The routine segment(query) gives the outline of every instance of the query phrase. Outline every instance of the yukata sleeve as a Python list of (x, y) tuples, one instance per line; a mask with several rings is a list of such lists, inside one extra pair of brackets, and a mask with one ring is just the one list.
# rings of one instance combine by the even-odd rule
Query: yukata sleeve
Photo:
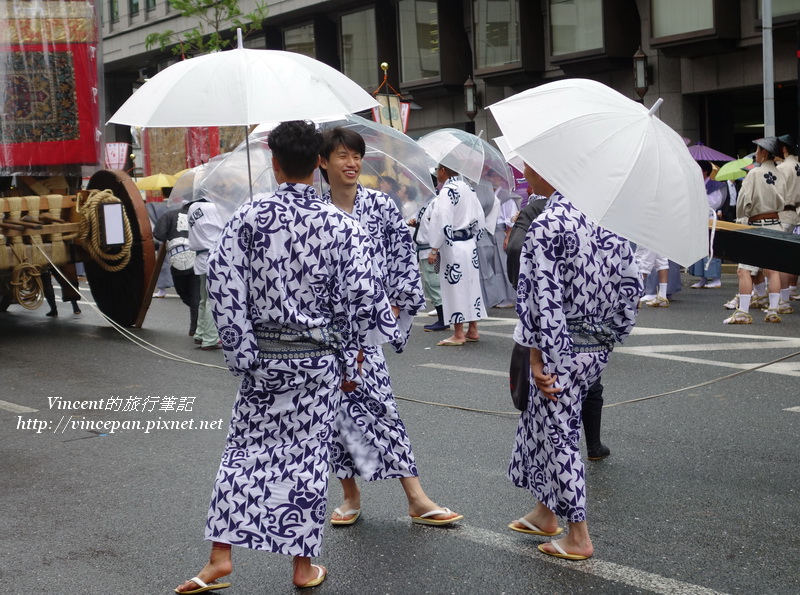
[(611, 326), (615, 341), (622, 342), (630, 333), (635, 325), (638, 308), (638, 302), (642, 289), (642, 282), (640, 273), (632, 254), (630, 244), (622, 239), (618, 252), (619, 256), (618, 279), (619, 284), (618, 301), (618, 306), (612, 317)]
[[(360, 378), (357, 367), (357, 354), (362, 348), (376, 346), (388, 342), (400, 349), (404, 341), (399, 330), (381, 282), (374, 274), (374, 268), (369, 258), (368, 240), (358, 225), (342, 218), (338, 236), (338, 257), (334, 274), (334, 284), (331, 297), (335, 323), (341, 333), (344, 364), (346, 378), (360, 384)], [(332, 250), (337, 251), (336, 245)]]
[(447, 188), (441, 190), (432, 203), (433, 209), (430, 218), (430, 223), (428, 229), (428, 244), (433, 248), (439, 249), (446, 241), (446, 237), (443, 229), (450, 219), (452, 206), (447, 194)]
[(251, 272), (251, 244), (255, 228), (242, 211), (238, 211), (224, 228), (218, 244), (209, 257), (207, 276), (208, 295), (213, 315), (222, 343), (224, 355), (227, 365), (234, 375), (241, 375), (253, 368), (257, 362), (258, 346), (248, 308), (250, 302), (248, 289)]
[[(563, 231), (554, 218), (548, 217), (534, 222), (528, 232), (521, 254), (518, 286), (517, 313), (520, 319), (514, 331), (514, 341), (520, 344), (540, 350), (548, 373), (564, 374), (569, 372), (568, 358), (572, 350), (572, 341), (567, 330), (566, 318), (563, 308), (563, 283), (559, 271), (565, 267), (563, 250), (558, 241)], [(554, 224), (558, 228), (550, 229)]]
[(398, 307), (400, 311), (398, 320), (398, 326), (404, 339), (402, 348), (408, 342), (414, 315), (424, 307), (425, 301), (415, 248), (408, 227), (394, 203), (390, 202), (385, 210), (387, 214), (385, 244), (387, 273), (384, 282), (384, 288), (390, 305)]

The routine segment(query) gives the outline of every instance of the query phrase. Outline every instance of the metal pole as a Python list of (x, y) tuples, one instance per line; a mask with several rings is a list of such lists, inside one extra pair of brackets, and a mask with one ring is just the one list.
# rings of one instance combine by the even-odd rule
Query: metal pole
[(762, 0), (763, 68), (764, 120), (764, 137), (775, 136), (774, 86), (773, 55), (772, 20), (772, 0)]

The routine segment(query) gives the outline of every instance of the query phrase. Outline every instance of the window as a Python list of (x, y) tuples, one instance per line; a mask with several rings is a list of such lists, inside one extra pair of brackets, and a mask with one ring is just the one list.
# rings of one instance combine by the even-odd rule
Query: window
[[(800, 13), (800, 3), (796, 0), (772, 0), (772, 18), (785, 16)], [(758, 14), (757, 19), (761, 20), (762, 12), (762, 0), (758, 0), (757, 5)]]
[(659, 38), (713, 29), (714, 25), (714, 0), (651, 0), (651, 11), (652, 33), (653, 38)]
[(313, 23), (307, 24), (292, 28), (288, 28), (284, 30), (284, 46), (285, 50), (295, 52), (312, 58), (316, 58), (315, 40)]
[(603, 0), (549, 0), (550, 14), (551, 46), (551, 54), (555, 56), (593, 50), (602, 49), (604, 36), (603, 21)]
[(375, 11), (373, 8), (343, 16), (341, 20), (341, 52), (343, 73), (363, 87), (373, 87), (378, 84), (379, 70), (379, 61), (377, 55), (377, 46), (375, 18)]
[(109, 11), (111, 22), (119, 22), (119, 4), (118, 0), (109, 0)]
[(150, 11), (155, 10), (156, 6), (157, 0), (145, 0), (146, 11)]
[(401, 63), (401, 79), (405, 82), (440, 77), (441, 73), (439, 45), (439, 28), (437, 2), (433, 0), (400, 0), (398, 11), (399, 18)]
[(520, 61), (519, 9), (517, 0), (476, 0), (474, 7), (474, 19), (476, 66), (479, 69), (509, 65)]
[(130, 16), (134, 16), (139, 14), (139, 0), (128, 0), (129, 4), (129, 14)]

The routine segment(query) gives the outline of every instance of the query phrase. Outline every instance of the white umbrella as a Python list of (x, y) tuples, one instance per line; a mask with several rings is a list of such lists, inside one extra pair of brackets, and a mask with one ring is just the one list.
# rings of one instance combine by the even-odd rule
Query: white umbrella
[(661, 100), (650, 110), (601, 83), (584, 79), (568, 79), (543, 85), (517, 94), (488, 107), (513, 151), (595, 222), (624, 237), (650, 248), (684, 266), (688, 266), (708, 254), (708, 207), (701, 170), (690, 154), (681, 136), (653, 115)]
[(239, 46), (232, 50), (212, 53), (179, 62), (168, 67), (143, 84), (108, 121), (147, 128), (156, 127), (247, 126), (267, 121), (309, 120), (342, 117), (346, 114), (370, 109), (379, 105), (375, 99), (355, 82), (328, 65), (303, 55), (285, 51), (244, 49), (241, 30), (237, 30)]
[(196, 57), (173, 64), (144, 83), (108, 121), (114, 123), (145, 127), (247, 126), (267, 121), (310, 120), (342, 116), (379, 106), (377, 101), (354, 81), (328, 65), (298, 53), (274, 50), (244, 49), (240, 35), (238, 48)]

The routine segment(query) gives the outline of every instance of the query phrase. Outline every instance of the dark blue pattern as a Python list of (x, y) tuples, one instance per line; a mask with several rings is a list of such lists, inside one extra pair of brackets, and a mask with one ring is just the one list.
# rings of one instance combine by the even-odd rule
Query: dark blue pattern
[[(634, 324), (641, 283), (628, 242), (592, 223), (557, 193), (549, 202), (544, 212), (531, 224), (521, 254), (517, 309), (520, 318), (514, 337), (518, 343), (541, 350), (547, 371), (558, 376), (557, 384), (563, 388), (556, 403), (543, 398), (532, 381), (528, 409), (521, 414), (508, 475), (513, 483), (528, 490), (547, 507), (570, 522), (585, 521), (584, 469), (579, 450), (581, 405), (589, 386), (598, 378), (608, 360), (608, 350), (575, 354), (569, 327), (594, 328), (604, 321), (612, 339), (619, 342), (626, 337)], [(576, 325), (576, 321), (586, 321), (586, 325)]]

